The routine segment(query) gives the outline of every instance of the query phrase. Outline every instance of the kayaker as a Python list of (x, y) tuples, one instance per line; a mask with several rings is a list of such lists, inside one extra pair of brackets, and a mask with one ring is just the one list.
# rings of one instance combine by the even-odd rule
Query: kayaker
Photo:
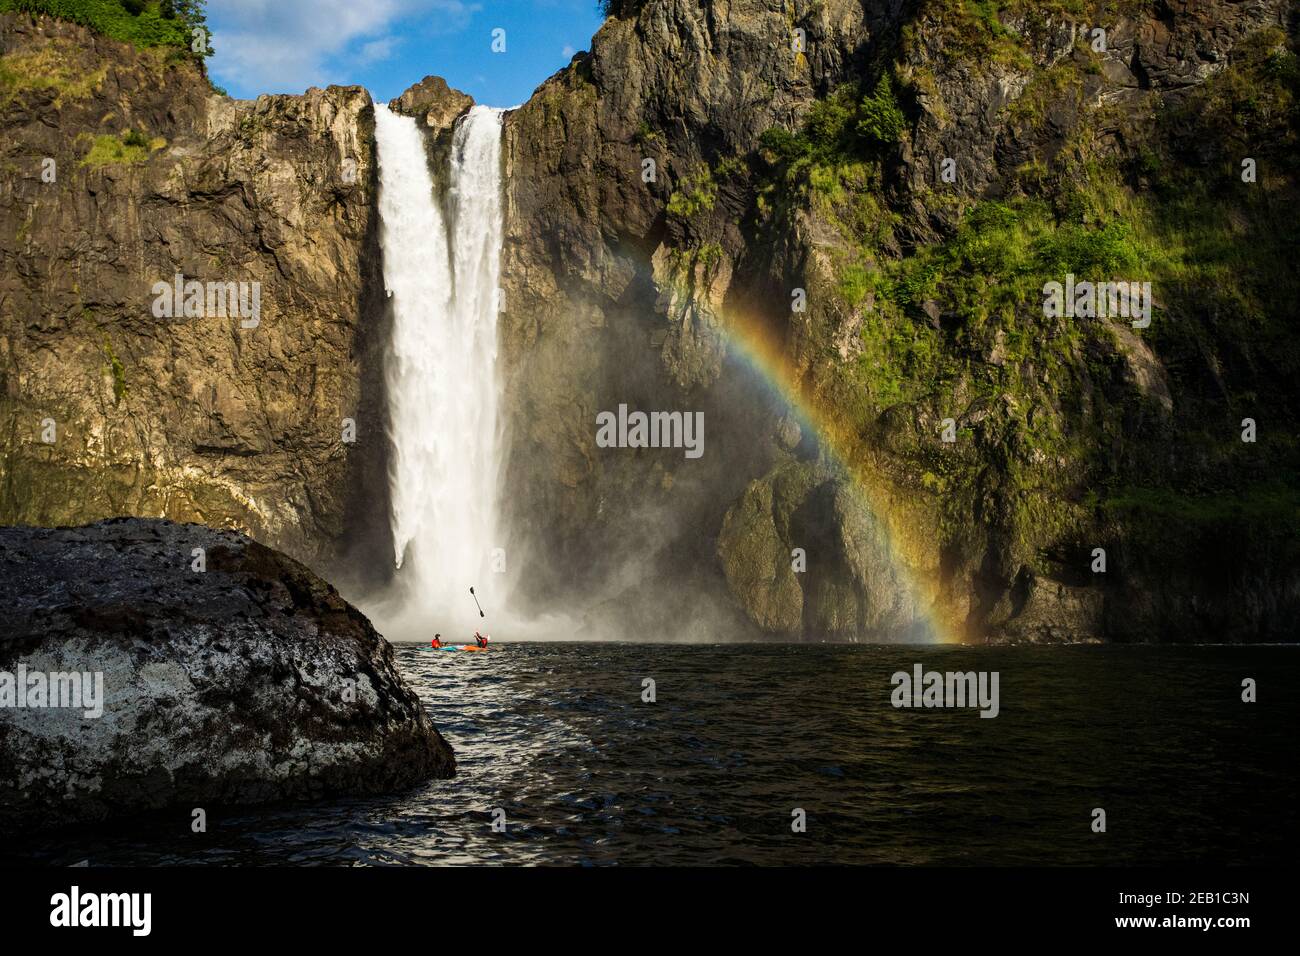
[(443, 646), (440, 638), (440, 634), (435, 634), (434, 638), (431, 642), (431, 647), (436, 648), (440, 648)]
[(488, 642), (488, 638), (476, 631), (475, 634), (475, 641), (478, 647), (486, 649)]

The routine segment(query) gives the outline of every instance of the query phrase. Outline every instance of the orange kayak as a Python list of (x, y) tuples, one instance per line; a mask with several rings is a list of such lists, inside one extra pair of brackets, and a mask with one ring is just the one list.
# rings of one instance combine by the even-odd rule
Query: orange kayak
[(456, 651), (475, 652), (486, 651), (487, 648), (474, 645), (444, 645), (439, 647), (433, 648), (434, 650), (447, 651)]

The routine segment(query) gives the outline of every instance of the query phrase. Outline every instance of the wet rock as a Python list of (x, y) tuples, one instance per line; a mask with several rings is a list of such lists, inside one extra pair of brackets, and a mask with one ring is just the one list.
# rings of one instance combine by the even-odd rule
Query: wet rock
[(801, 630), (803, 617), (803, 591), (793, 567), (791, 548), (777, 526), (778, 521), (786, 524), (790, 515), (777, 505), (773, 481), (755, 481), (726, 516), (718, 542), (718, 553), (733, 595), (750, 619), (759, 627), (768, 632), (795, 634)]
[(169, 806), (191, 808), (391, 791), (455, 772), (454, 755), (396, 669), (391, 646), (336, 591), (301, 564), (238, 533), (148, 519), (115, 519), (77, 528), (0, 528), (0, 604), (6, 619), (0, 639), (0, 673), (86, 672), (102, 674), (102, 716), (87, 717), (85, 708), (0, 709), (0, 830), (92, 820)]
[(767, 631), (818, 639), (893, 639), (922, 627), (922, 608), (909, 584), (887, 530), (860, 490), (851, 482), (812, 463), (789, 462), (751, 484), (727, 513), (718, 542), (718, 553), (733, 597), (754, 624)]
[(777, 424), (777, 440), (784, 449), (793, 450), (799, 445), (802, 438), (802, 429), (797, 419), (792, 415), (786, 415)]
[(999, 638), (1004, 641), (1030, 643), (1082, 643), (1099, 641), (1098, 623), (1101, 619), (1104, 602), (1102, 593), (1098, 588), (1073, 585), (1032, 576), (1026, 583), (1024, 599), (1007, 620), (996, 628)]

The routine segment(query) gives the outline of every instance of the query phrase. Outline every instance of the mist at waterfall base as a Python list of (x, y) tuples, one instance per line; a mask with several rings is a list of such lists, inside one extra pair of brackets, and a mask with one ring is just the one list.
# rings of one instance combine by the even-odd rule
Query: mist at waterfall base
[(388, 418), (390, 529), (393, 546), (391, 582), (380, 592), (354, 594), (354, 600), (389, 641), (427, 643), (436, 632), (448, 641), (465, 642), (479, 629), (498, 639), (587, 639), (718, 640), (742, 636), (737, 618), (719, 610), (716, 595), (674, 593), (677, 619), (671, 628), (643, 612), (644, 596), (669, 560), (679, 516), (630, 508), (623, 521), (629, 548), (598, 556), (606, 579), (576, 602), (567, 597), (564, 610), (531, 606), (525, 614), (510, 607), (511, 583), (528, 560), (545, 561), (519, 540), (507, 541), (500, 500), (506, 444), (498, 350), (500, 262), (503, 228), (501, 165), (502, 110), (475, 105), (456, 123), (447, 155), (430, 164), (425, 139), (415, 119), (394, 113), (383, 103), (376, 104), (380, 231), (386, 301), (391, 312), (391, 335), (383, 359)]

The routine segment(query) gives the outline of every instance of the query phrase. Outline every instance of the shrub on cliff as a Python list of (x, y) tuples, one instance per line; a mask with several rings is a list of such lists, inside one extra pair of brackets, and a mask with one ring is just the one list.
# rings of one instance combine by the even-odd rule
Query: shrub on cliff
[(885, 74), (865, 96), (857, 84), (846, 84), (812, 105), (806, 116), (801, 130), (795, 133), (780, 127), (769, 128), (760, 138), (760, 148), (769, 164), (785, 171), (788, 180), (808, 166), (834, 166), (855, 162), (900, 141), (906, 128), (906, 118), (889, 76)]
[(138, 47), (172, 47), (202, 59), (212, 54), (209, 34), (204, 52), (196, 53), (192, 50), (193, 30), (202, 29), (206, 32), (205, 0), (80, 0), (0, 0), (0, 12), (24, 12), (36, 15), (46, 15), (80, 24), (111, 38), (131, 43)]
[(99, 167), (110, 165), (129, 165), (141, 163), (148, 159), (151, 151), (166, 144), (163, 139), (151, 140), (135, 130), (128, 130), (120, 137), (110, 134), (101, 134), (94, 138), (88, 151), (83, 158), (80, 165), (84, 166)]
[(710, 211), (713, 207), (717, 194), (716, 186), (710, 168), (706, 165), (701, 165), (694, 173), (683, 178), (681, 182), (681, 188), (673, 191), (667, 205), (667, 212), (671, 215), (683, 220), (689, 220), (704, 212)]
[(597, 6), (606, 17), (618, 17), (636, 12), (643, 0), (597, 0)]
[(860, 102), (856, 132), (869, 141), (883, 146), (898, 142), (901, 138), (906, 126), (905, 116), (898, 100), (894, 93), (890, 79), (888, 75), (882, 77), (875, 90)]

